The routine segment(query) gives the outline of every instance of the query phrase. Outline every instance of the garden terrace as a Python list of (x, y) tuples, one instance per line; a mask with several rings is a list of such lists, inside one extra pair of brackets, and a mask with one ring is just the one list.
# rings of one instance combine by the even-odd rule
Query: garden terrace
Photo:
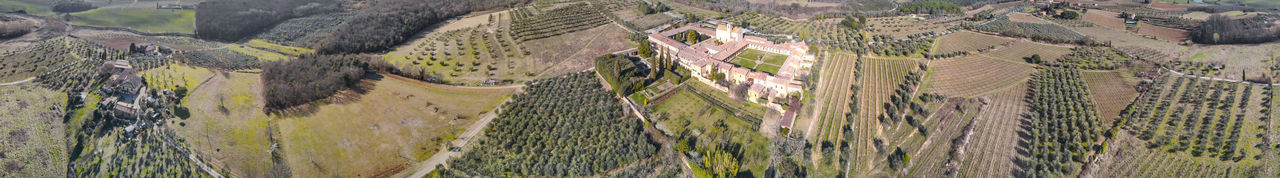
[(584, 30), (608, 23), (609, 19), (605, 18), (599, 10), (585, 3), (577, 3), (550, 10), (532, 9), (528, 7), (512, 10), (511, 14), (513, 23), (510, 28), (513, 37), (518, 41), (526, 41), (545, 38), (562, 34)]
[[(477, 140), (477, 144), (461, 157), (449, 163), (452, 168), (470, 175), (498, 175), (504, 173), (523, 175), (566, 176), (574, 175), (583, 176), (594, 175), (623, 166), (656, 153), (656, 149), (642, 133), (640, 120), (628, 117), (619, 101), (603, 88), (591, 72), (580, 72), (554, 78), (529, 81), (523, 93), (512, 95), (510, 103), (505, 104), (498, 116), (486, 129), (483, 137)], [(548, 165), (569, 165), (557, 168)], [(582, 132), (563, 132), (567, 130), (579, 130)]]
[[(733, 109), (724, 107), (697, 94), (691, 86), (683, 85), (682, 89), (677, 90), (667, 99), (650, 107), (657, 117), (649, 117), (657, 122), (657, 128), (679, 137), (687, 138), (678, 140), (687, 146), (674, 146), (679, 151), (693, 151), (699, 147), (705, 146), (710, 147), (720, 143), (728, 143), (742, 146), (741, 171), (749, 171), (755, 174), (762, 174), (769, 166), (769, 160), (766, 147), (771, 139), (763, 135), (758, 129), (759, 123), (735, 116)], [(694, 131), (703, 134), (692, 139)], [(695, 139), (696, 143), (687, 143)]]
[(1027, 174), (1039, 176), (1066, 176), (1079, 174), (1080, 166), (1101, 151), (1103, 131), (1109, 129), (1097, 114), (1097, 105), (1093, 102), (1087, 86), (1082, 78), (1080, 70), (1048, 67), (1040, 69), (1029, 82), (1029, 126), (1023, 131), (1031, 137), (1026, 140), (1030, 144), (1023, 147), (1029, 152), (1023, 159), (1030, 164), (1022, 168)]

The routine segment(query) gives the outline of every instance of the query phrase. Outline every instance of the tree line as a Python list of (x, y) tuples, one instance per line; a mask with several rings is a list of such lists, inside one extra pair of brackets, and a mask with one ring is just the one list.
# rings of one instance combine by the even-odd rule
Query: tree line
[(283, 61), (271, 62), (264, 64), (262, 78), (264, 99), (268, 111), (287, 108), (326, 98), (341, 90), (355, 86), (365, 73), (368, 66), (367, 60), (364, 56), (348, 55), (322, 55), (318, 56), (303, 56), (297, 59)]
[(1280, 31), (1274, 30), (1276, 25), (1272, 21), (1279, 19), (1273, 16), (1261, 15), (1250, 18), (1238, 19), (1232, 19), (1228, 17), (1220, 15), (1213, 15), (1200, 25), (1200, 28), (1191, 31), (1189, 36), (1194, 42), (1208, 44), (1243, 44), (1262, 43), (1274, 41), (1280, 38)]

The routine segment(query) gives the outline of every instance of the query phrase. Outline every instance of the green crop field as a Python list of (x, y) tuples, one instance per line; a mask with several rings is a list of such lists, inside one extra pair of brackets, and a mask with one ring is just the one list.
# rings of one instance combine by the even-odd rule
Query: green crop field
[(195, 29), (195, 10), (168, 10), (146, 9), (95, 9), (82, 12), (72, 13), (72, 19), (69, 24), (77, 25), (107, 27), (115, 27), (128, 28), (140, 31), (158, 33), (166, 32), (187, 33), (193, 33)]

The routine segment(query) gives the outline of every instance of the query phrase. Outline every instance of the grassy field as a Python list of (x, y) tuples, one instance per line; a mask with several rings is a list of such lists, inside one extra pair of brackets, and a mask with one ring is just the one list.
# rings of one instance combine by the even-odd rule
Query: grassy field
[(936, 45), (935, 49), (931, 50), (931, 54), (943, 54), (961, 51), (974, 51), (982, 49), (986, 49), (1012, 41), (1013, 40), (995, 36), (987, 35), (969, 31), (960, 31), (958, 32), (942, 36), (937, 39)]
[(311, 49), (300, 47), (288, 46), (274, 43), (266, 41), (259, 39), (255, 39), (245, 43), (246, 46), (261, 49), (272, 51), (278, 53), (296, 56), (309, 54), (313, 54), (316, 52)]
[(1024, 57), (1029, 57), (1035, 54), (1039, 54), (1043, 60), (1056, 60), (1071, 52), (1071, 48), (1046, 44), (1037, 42), (1021, 41), (1023, 42), (1017, 42), (1011, 46), (1002, 48), (989, 54), (983, 54), (995, 58), (1014, 62), (1025, 63)]
[(378, 80), (365, 81), (373, 84), (372, 89), (363, 94), (347, 93), (338, 95), (354, 95), (336, 103), (320, 106), (315, 113), (303, 117), (279, 119), (278, 124), (285, 156), (295, 176), (312, 177), (334, 175), (357, 177), (378, 177), (394, 174), (405, 169), (407, 165), (424, 160), (443, 148), (442, 142), (452, 140), (467, 126), (499, 105), (514, 90), (508, 89), (460, 89), (396, 77), (386, 77)]
[(1184, 61), (1190, 61), (1222, 64), (1226, 66), (1222, 71), (1211, 76), (1216, 77), (1232, 79), (1243, 79), (1244, 75), (1255, 77), (1265, 75), (1267, 70), (1267, 65), (1266, 56), (1280, 55), (1280, 51), (1276, 51), (1273, 49), (1280, 49), (1280, 42), (1267, 43), (1254, 45), (1220, 45), (1192, 48), (1188, 49), (1181, 58)]
[(1139, 93), (1134, 88), (1140, 80), (1131, 76), (1126, 76), (1126, 73), (1118, 71), (1086, 71), (1082, 73), (1082, 77), (1095, 100), (1098, 105), (1099, 116), (1107, 119), (1108, 123), (1112, 120), (1120, 118), (1120, 114), (1123, 109), (1128, 106)]
[(61, 109), (54, 109), (64, 107), (67, 95), (30, 84), (14, 86), (0, 86), (0, 108), (4, 108), (0, 113), (0, 142), (6, 142), (0, 145), (0, 162), (4, 167), (0, 173), (0, 177), (58, 177), (67, 175), (67, 166), (68, 161), (65, 126), (62, 120), (64, 113)]
[(78, 25), (108, 27), (117, 27), (128, 28), (140, 31), (158, 33), (162, 32), (193, 33), (195, 29), (195, 10), (168, 10), (146, 9), (95, 9), (82, 12), (72, 13), (73, 17), (69, 24)]
[(924, 84), (927, 91), (952, 97), (974, 98), (1006, 90), (1017, 85), (1022, 85), (1035, 70), (1033, 65), (988, 58), (984, 56), (971, 55), (964, 57), (942, 60), (937, 60), (931, 64), (931, 79)]
[(1108, 28), (1113, 30), (1122, 31), (1126, 30), (1125, 24), (1124, 20), (1119, 17), (1119, 13), (1094, 9), (1096, 10), (1090, 10), (1084, 14), (1083, 19), (1091, 23), (1099, 25), (1103, 27)]
[(1049, 24), (1053, 22), (1051, 22), (1028, 14), (1022, 13), (1012, 13), (1014, 14), (1009, 14), (1009, 20), (1013, 21), (1014, 22), (1021, 22), (1034, 23)]
[(216, 71), (209, 69), (191, 66), (175, 63), (171, 63), (171, 64), (141, 72), (139, 73), (147, 80), (146, 82), (151, 88), (174, 89), (179, 86), (186, 87), (189, 91), (198, 87), (198, 85), (214, 76)]
[(53, 15), (54, 13), (49, 5), (37, 4), (19, 1), (11, 0), (0, 0), (0, 12), (12, 12), (21, 10), (24, 11), (28, 14), (36, 15), (38, 16)]
[[(275, 164), (272, 160), (270, 139), (269, 118), (261, 111), (265, 104), (262, 99), (260, 78), (258, 74), (214, 72), (208, 80), (197, 88), (192, 87), (182, 106), (190, 109), (191, 117), (183, 119), (173, 119), (175, 123), (168, 125), (174, 128), (176, 134), (186, 139), (193, 149), (200, 151), (201, 157), (208, 161), (217, 169), (224, 170), (232, 175), (243, 176), (265, 176)], [(200, 73), (208, 69), (199, 68), (195, 69), (176, 69), (172, 71), (186, 71), (181, 75), (210, 75)], [(202, 81), (205, 79), (188, 79), (188, 81)], [(157, 72), (165, 70), (154, 70), (147, 73)], [(171, 69), (178, 68), (170, 65)]]
[(1157, 26), (1146, 23), (1140, 23), (1138, 33), (1144, 35), (1152, 36), (1159, 40), (1167, 41), (1176, 43), (1186, 41), (1188, 37), (1189, 32), (1186, 30)]
[(1022, 116), (1027, 110), (1027, 104), (1024, 100), (1027, 92), (1026, 83), (1013, 88), (986, 96), (989, 100), (990, 104), (982, 107), (974, 124), (975, 128), (970, 142), (967, 147), (968, 152), (963, 155), (958, 175), (962, 177), (971, 177), (976, 176), (1009, 177), (1013, 176), (1014, 171), (1019, 169), (1014, 160), (1019, 157), (1017, 149), (1020, 139), (1018, 134), (1021, 122), (1026, 122)]
[(227, 44), (226, 48), (232, 51), (251, 56), (257, 57), (259, 61), (278, 61), (290, 59), (291, 57), (283, 54), (261, 49), (239, 44)]

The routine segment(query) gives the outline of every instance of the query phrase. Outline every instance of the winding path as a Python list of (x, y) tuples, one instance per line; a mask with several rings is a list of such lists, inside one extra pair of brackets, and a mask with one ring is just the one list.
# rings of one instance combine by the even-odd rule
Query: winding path
[(31, 77), (26, 79), (18, 81), (6, 83), (0, 83), (0, 86), (6, 86), (22, 84), (28, 82), (32, 81), (37, 78), (35, 77)]

